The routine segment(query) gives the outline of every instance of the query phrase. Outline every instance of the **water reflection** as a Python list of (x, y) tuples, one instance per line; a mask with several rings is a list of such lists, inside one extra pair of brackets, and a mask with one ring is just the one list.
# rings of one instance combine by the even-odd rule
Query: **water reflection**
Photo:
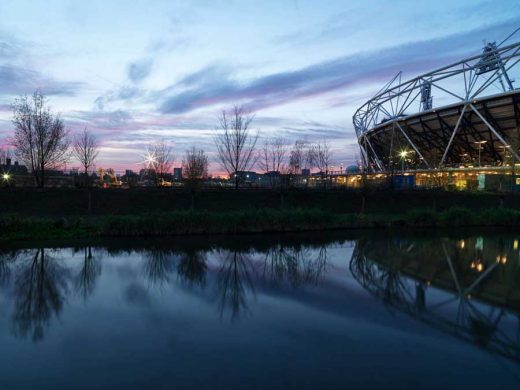
[(255, 271), (251, 258), (245, 253), (237, 251), (227, 251), (221, 253), (222, 263), (218, 273), (218, 280), (217, 285), (219, 300), (219, 305), (221, 317), (228, 309), (231, 315), (231, 319), (235, 320), (247, 312), (248, 307), (247, 302), (247, 294), (254, 295), (255, 290), (252, 276)]
[(57, 260), (47, 253), (43, 247), (30, 252), (30, 261), (22, 261), (21, 270), (16, 274), (15, 285), (15, 306), (13, 320), (16, 334), (25, 337), (30, 336), (34, 342), (41, 340), (44, 336), (44, 328), (49, 325), (52, 316), (58, 317), (63, 307), (67, 290), (68, 270), (60, 265)]
[(144, 256), (145, 260), (144, 267), (145, 274), (149, 282), (153, 285), (162, 286), (170, 282), (170, 276), (174, 269), (174, 256), (171, 250), (156, 249), (155, 250), (147, 251)]
[(84, 260), (80, 272), (76, 275), (75, 280), (75, 285), (76, 291), (82, 295), (84, 302), (92, 294), (95, 288), (96, 279), (98, 278), (101, 273), (101, 262), (97, 258), (92, 255), (92, 249), (90, 246), (83, 248), (84, 254)]
[(520, 299), (520, 259), (517, 240), (489, 239), (474, 237), (456, 240), (443, 238), (433, 240), (383, 239), (359, 240), (353, 253), (349, 266), (352, 274), (360, 284), (374, 295), (383, 300), (388, 307), (405, 313), (429, 325), (488, 350), (516, 360), (520, 360), (520, 323), (519, 319)]
[(272, 280), (272, 281), (279, 282), (287, 281), (294, 286), (309, 283), (317, 283), (325, 268), (327, 256), (327, 247), (323, 245), (317, 251), (313, 249), (301, 245), (294, 247), (286, 247), (279, 244), (266, 252), (263, 270), (263, 276)]
[(17, 251), (8, 252), (4, 253), (0, 253), (0, 287), (5, 285), (9, 283), (10, 278), (11, 274), (10, 264), (16, 260), (17, 255)]
[(182, 281), (192, 286), (195, 285), (203, 288), (206, 284), (206, 273), (207, 267), (206, 260), (206, 256), (204, 252), (195, 250), (189, 250), (181, 254), (179, 263), (177, 267), (177, 274)]
[[(315, 247), (277, 244), (271, 248), (244, 246), (239, 248), (198, 250), (191, 247), (174, 249), (167, 247), (154, 247), (150, 249), (94, 248), (90, 246), (74, 248), (70, 257), (65, 249), (54, 249), (40, 248), (32, 250), (14, 250), (0, 252), (0, 286), (7, 290), (14, 274), (13, 303), (13, 314), (14, 334), (24, 338), (29, 336), (35, 342), (42, 340), (45, 334), (45, 328), (51, 326), (53, 318), (58, 318), (64, 307), (70, 292), (74, 291), (86, 304), (97, 288), (97, 283), (104, 270), (103, 263), (115, 257), (124, 267), (119, 272), (130, 279), (140, 274), (124, 268), (133, 264), (128, 258), (137, 256), (143, 279), (147, 281), (150, 289), (163, 289), (178, 283), (190, 289), (207, 290), (215, 302), (221, 318), (236, 321), (249, 312), (249, 301), (255, 300), (256, 284), (266, 282), (285, 283), (295, 288), (309, 284), (316, 284), (324, 272), (327, 261), (327, 245)], [(145, 292), (137, 294), (137, 290), (142, 291), (140, 280), (131, 280), (125, 287), (123, 295), (135, 304), (135, 296), (145, 294), (144, 306), (151, 304), (149, 294)], [(208, 271), (212, 286), (208, 289)]]
[[(204, 302), (212, 306), (212, 315), (226, 323), (250, 318), (261, 295), (291, 296), (323, 309), (329, 305), (339, 312), (353, 298), (341, 293), (342, 285), (354, 281), (392, 311), (403, 313), (429, 326), (489, 351), (514, 360), (520, 360), (520, 258), (518, 240), (514, 238), (477, 236), (460, 238), (365, 237), (350, 241), (349, 245), (335, 240), (306, 243), (277, 241), (268, 245), (208, 246), (202, 249), (196, 245), (156, 245), (149, 247), (80, 247), (73, 250), (47, 248), (0, 252), (0, 286), (11, 313), (14, 335), (40, 342), (51, 325), (80, 297), (86, 306), (103, 300), (108, 291), (116, 291), (135, 307), (150, 309), (156, 302), (155, 289), (180, 307), (189, 304), (177, 297), (180, 291), (191, 294), (189, 306)], [(104, 285), (106, 289), (98, 295), (94, 293)], [(312, 294), (297, 294), (307, 288)], [(346, 279), (337, 279), (343, 273)]]

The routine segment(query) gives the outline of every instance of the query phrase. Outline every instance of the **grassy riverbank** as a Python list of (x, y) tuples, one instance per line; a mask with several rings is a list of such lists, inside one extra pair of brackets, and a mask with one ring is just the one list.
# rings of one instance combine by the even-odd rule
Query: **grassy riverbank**
[(156, 214), (50, 218), (52, 217), (27, 217), (14, 214), (0, 215), (0, 240), (45, 239), (67, 238), (168, 236), (198, 234), (227, 234), (246, 233), (291, 232), (319, 230), (372, 228), (382, 229), (471, 227), (480, 226), (520, 227), (520, 210), (499, 208), (476, 211), (459, 207), (454, 207), (437, 213), (430, 209), (417, 209), (399, 214), (395, 213), (383, 214), (338, 213), (317, 209), (301, 209), (279, 210), (268, 209), (220, 212), (192, 211), (178, 211)]

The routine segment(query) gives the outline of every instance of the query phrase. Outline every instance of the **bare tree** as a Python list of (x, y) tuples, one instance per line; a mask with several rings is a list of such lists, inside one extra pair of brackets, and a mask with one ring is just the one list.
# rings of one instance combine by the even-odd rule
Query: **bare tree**
[(329, 145), (327, 141), (323, 141), (316, 144), (311, 147), (311, 153), (312, 165), (316, 167), (319, 171), (321, 176), (327, 178), (329, 173), (329, 169), (332, 163), (332, 152)]
[(17, 157), (31, 169), (38, 187), (44, 188), (45, 171), (59, 166), (67, 161), (69, 144), (68, 134), (59, 115), (52, 112), (46, 105), (46, 100), (43, 94), (38, 91), (31, 97), (23, 96), (15, 100), (13, 107), (13, 122), (15, 129), (13, 144)]
[(255, 163), (255, 148), (258, 137), (258, 132), (254, 136), (250, 131), (250, 126), (254, 116), (246, 114), (241, 107), (235, 106), (230, 115), (223, 111), (219, 117), (219, 124), (215, 139), (219, 159), (223, 167), (235, 181), (235, 188), (238, 189), (239, 181), (238, 173), (242, 171), (248, 171)]
[(301, 169), (308, 169), (312, 168), (313, 159), (312, 158), (312, 151), (308, 144), (305, 140), (297, 140), (294, 145), (289, 155), (289, 173), (294, 175), (301, 174)]
[(155, 172), (156, 181), (157, 185), (161, 185), (164, 180), (165, 176), (171, 172), (174, 161), (174, 157), (172, 149), (170, 145), (163, 140), (152, 145), (148, 153), (149, 156), (147, 158), (148, 168), (152, 168)]
[(79, 161), (82, 166), (84, 170), (85, 178), (85, 183), (88, 187), (89, 183), (88, 174), (88, 170), (92, 168), (99, 153), (97, 140), (95, 136), (88, 132), (89, 131), (85, 128), (82, 133), (75, 138), (73, 142), (72, 152), (75, 158)]
[(186, 182), (187, 186), (191, 192), (191, 208), (195, 209), (195, 192), (200, 182), (208, 177), (208, 158), (203, 150), (193, 147), (187, 150), (183, 159), (182, 168), (183, 177)]
[(285, 170), (286, 164), (287, 146), (287, 142), (280, 137), (274, 138), (266, 139), (258, 153), (258, 166), (263, 172), (269, 175), (271, 188), (274, 184), (273, 177), (270, 173), (275, 172), (280, 173)]
[(275, 138), (267, 139), (262, 146), (258, 154), (258, 162), (260, 169), (266, 173), (274, 171), (277, 172), (282, 172), (285, 167), (287, 151), (287, 144), (285, 140), (280, 137)]
[(193, 147), (190, 149), (186, 150), (184, 158), (183, 157), (182, 168), (183, 178), (191, 185), (192, 185), (199, 181), (206, 179), (208, 176), (208, 158), (203, 150)]

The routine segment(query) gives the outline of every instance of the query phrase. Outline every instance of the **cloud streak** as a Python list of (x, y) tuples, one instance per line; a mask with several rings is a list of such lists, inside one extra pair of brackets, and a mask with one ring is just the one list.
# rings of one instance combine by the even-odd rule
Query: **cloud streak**
[(222, 103), (240, 103), (253, 110), (279, 105), (302, 99), (321, 95), (355, 86), (366, 84), (380, 83), (387, 80), (400, 71), (407, 75), (413, 75), (459, 59), (474, 52), (476, 37), (494, 37), (512, 30), (518, 21), (508, 22), (430, 40), (410, 43), (379, 51), (342, 57), (333, 60), (315, 64), (301, 69), (277, 73), (261, 77), (246, 83), (240, 83), (232, 77), (233, 69), (210, 66), (188, 75), (162, 92), (163, 97), (158, 107), (160, 112), (166, 114), (179, 114)]
[(40, 72), (15, 66), (4, 65), (0, 65), (0, 91), (2, 95), (9, 95), (30, 94), (38, 89), (47, 95), (51, 95), (74, 96), (85, 85), (81, 82), (76, 82), (60, 81), (47, 77), (43, 76)]

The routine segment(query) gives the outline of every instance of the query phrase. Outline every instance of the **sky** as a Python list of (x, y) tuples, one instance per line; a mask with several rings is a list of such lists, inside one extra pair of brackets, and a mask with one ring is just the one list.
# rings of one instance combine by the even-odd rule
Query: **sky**
[[(178, 167), (185, 149), (194, 146), (205, 149), (210, 157), (210, 170), (222, 173), (215, 154), (214, 136), (219, 113), (236, 105), (242, 106), (256, 116), (251, 127), (260, 134), (259, 143), (270, 137), (283, 137), (290, 144), (300, 138), (311, 142), (328, 141), (333, 151), (335, 167), (353, 165), (359, 155), (352, 119), (354, 112), (400, 70), (408, 78), (481, 51), (484, 41), (499, 41), (520, 26), (520, 2), (507, 0), (494, 1), (464, 0), (381, 1), (273, 0), (253, 1), (225, 0), (143, 1), (1, 0), (0, 5), (0, 145), (7, 145), (13, 134), (11, 104), (16, 97), (39, 90), (48, 97), (48, 104), (61, 115), (68, 130), (74, 135), (86, 127), (98, 138), (101, 147), (97, 167), (140, 169), (147, 146), (162, 139), (172, 145)], [(71, 160), (70, 167), (79, 165)]]

